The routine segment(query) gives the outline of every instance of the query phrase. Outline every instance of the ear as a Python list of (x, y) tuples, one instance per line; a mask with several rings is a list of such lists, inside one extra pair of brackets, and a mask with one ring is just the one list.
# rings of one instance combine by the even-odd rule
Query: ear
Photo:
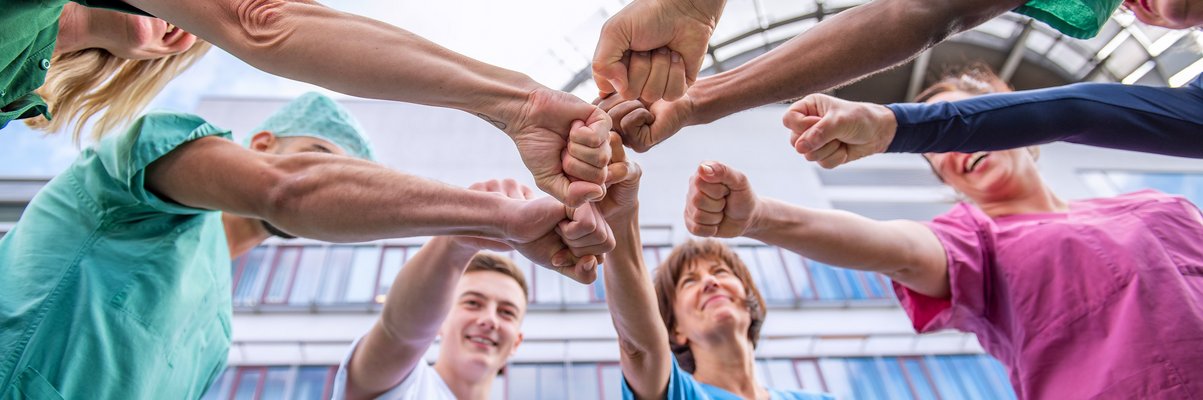
[(688, 339), (677, 327), (673, 327), (672, 334), (670, 340), (674, 345), (684, 346), (688, 344)]
[(507, 361), (515, 355), (518, 349), (523, 342), (525, 336), (520, 331), (516, 337), (514, 345), (511, 350), (507, 357)]
[(251, 150), (259, 152), (268, 152), (276, 147), (277, 139), (275, 135), (268, 131), (261, 131), (253, 135), (249, 146)]

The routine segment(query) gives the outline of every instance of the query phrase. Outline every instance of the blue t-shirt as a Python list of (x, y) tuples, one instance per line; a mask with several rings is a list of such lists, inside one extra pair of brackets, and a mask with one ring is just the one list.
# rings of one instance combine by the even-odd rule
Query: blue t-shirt
[[(664, 400), (742, 400), (739, 396), (720, 388), (696, 381), (691, 375), (680, 368), (674, 356), (673, 358), (672, 368)], [(833, 400), (836, 398), (830, 394), (790, 390), (780, 390), (768, 388), (772, 400)], [(622, 384), (622, 395), (624, 400), (633, 400), (635, 397), (624, 377)]]

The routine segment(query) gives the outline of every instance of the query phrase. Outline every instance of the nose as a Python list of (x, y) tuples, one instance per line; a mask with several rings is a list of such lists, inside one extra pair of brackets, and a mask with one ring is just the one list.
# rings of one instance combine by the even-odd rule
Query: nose
[(494, 313), (490, 312), (482, 312), (477, 315), (476, 325), (480, 327), (488, 330), (492, 330), (496, 329), (497, 325), (497, 320)]
[(701, 282), (703, 286), (703, 292), (709, 292), (718, 289), (718, 283), (717, 278), (713, 275), (708, 274), (703, 276)]

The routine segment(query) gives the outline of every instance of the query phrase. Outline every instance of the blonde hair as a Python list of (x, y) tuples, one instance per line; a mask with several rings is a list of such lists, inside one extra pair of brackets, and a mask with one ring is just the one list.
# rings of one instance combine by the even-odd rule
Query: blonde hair
[(44, 84), (34, 92), (46, 101), (53, 120), (40, 116), (24, 120), (28, 126), (49, 133), (57, 132), (67, 127), (71, 127), (73, 140), (78, 144), (85, 123), (93, 117), (100, 114), (93, 128), (92, 139), (99, 139), (108, 132), (132, 121), (163, 88), (166, 84), (192, 65), (208, 51), (211, 45), (198, 39), (191, 48), (181, 53), (155, 59), (139, 60), (122, 59), (101, 48), (91, 48), (53, 56)]

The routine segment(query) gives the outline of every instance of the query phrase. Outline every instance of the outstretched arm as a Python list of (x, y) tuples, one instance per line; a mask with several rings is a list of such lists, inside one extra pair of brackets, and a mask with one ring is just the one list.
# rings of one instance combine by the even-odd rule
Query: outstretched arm
[(919, 293), (944, 299), (950, 295), (947, 263), (943, 247), (931, 230), (924, 225), (911, 221), (876, 221), (843, 211), (807, 209), (771, 199), (761, 198), (755, 195), (743, 174), (717, 162), (705, 162), (692, 179), (686, 210), (687, 228), (696, 235), (726, 237), (745, 236), (787, 249), (803, 256), (835, 266), (881, 273)]
[[(181, 204), (262, 219), (291, 234), (333, 242), (355, 242), (398, 237), (457, 235), (495, 239), (513, 247), (538, 264), (550, 267), (578, 281), (591, 282), (595, 274), (585, 253), (577, 258), (554, 231), (560, 221), (585, 217), (590, 207), (580, 207), (570, 216), (562, 204), (550, 197), (532, 200), (518, 200), (494, 194), (459, 188), (391, 170), (373, 163), (348, 157), (317, 153), (278, 155), (247, 150), (228, 140), (207, 136), (181, 146), (147, 167), (147, 186), (156, 193)], [(593, 229), (581, 235), (596, 243), (599, 235), (608, 238), (609, 229)], [(599, 254), (610, 248), (602, 246), (590, 254)]]
[(408, 376), (434, 341), (441, 325), (452, 305), (455, 286), (473, 256), (478, 250), (452, 238), (440, 236), (430, 240), (409, 260), (396, 277), (390, 289), (380, 318), (358, 344), (347, 366), (346, 399), (363, 399), (374, 398), (394, 387)]
[(191, 32), (264, 71), (357, 96), (454, 108), (480, 116), (512, 137), (540, 189), (573, 206), (601, 197), (605, 163), (608, 159), (605, 143), (611, 125), (603, 112), (570, 95), (548, 89), (522, 74), (468, 58), (400, 28), (379, 21), (335, 10), (310, 0), (225, 0), (203, 1), (129, 0), (130, 4)]
[(1203, 158), (1203, 118), (1203, 84), (1197, 79), (1189, 85), (1178, 88), (1153, 87), (1104, 83), (1084, 83), (1045, 89), (986, 95), (952, 102), (891, 104), (887, 106), (843, 100), (820, 94), (811, 95), (792, 105), (782, 120), (793, 133), (792, 143), (797, 151), (828, 169), (870, 155), (885, 152), (927, 153), (992, 151), (1060, 141), (1104, 147), (1186, 157)]
[(617, 247), (607, 255), (607, 261), (603, 270), (607, 304), (619, 338), (621, 367), (626, 381), (637, 399), (663, 399), (668, 384), (673, 358), (668, 342), (668, 336), (658, 312), (658, 304), (647, 267), (642, 257), (642, 244), (639, 232), (638, 211), (638, 188), (641, 171), (638, 165), (626, 160), (620, 140), (613, 138), (612, 143), (615, 147), (612, 168), (617, 181), (609, 187), (608, 195), (599, 204), (614, 233)]

